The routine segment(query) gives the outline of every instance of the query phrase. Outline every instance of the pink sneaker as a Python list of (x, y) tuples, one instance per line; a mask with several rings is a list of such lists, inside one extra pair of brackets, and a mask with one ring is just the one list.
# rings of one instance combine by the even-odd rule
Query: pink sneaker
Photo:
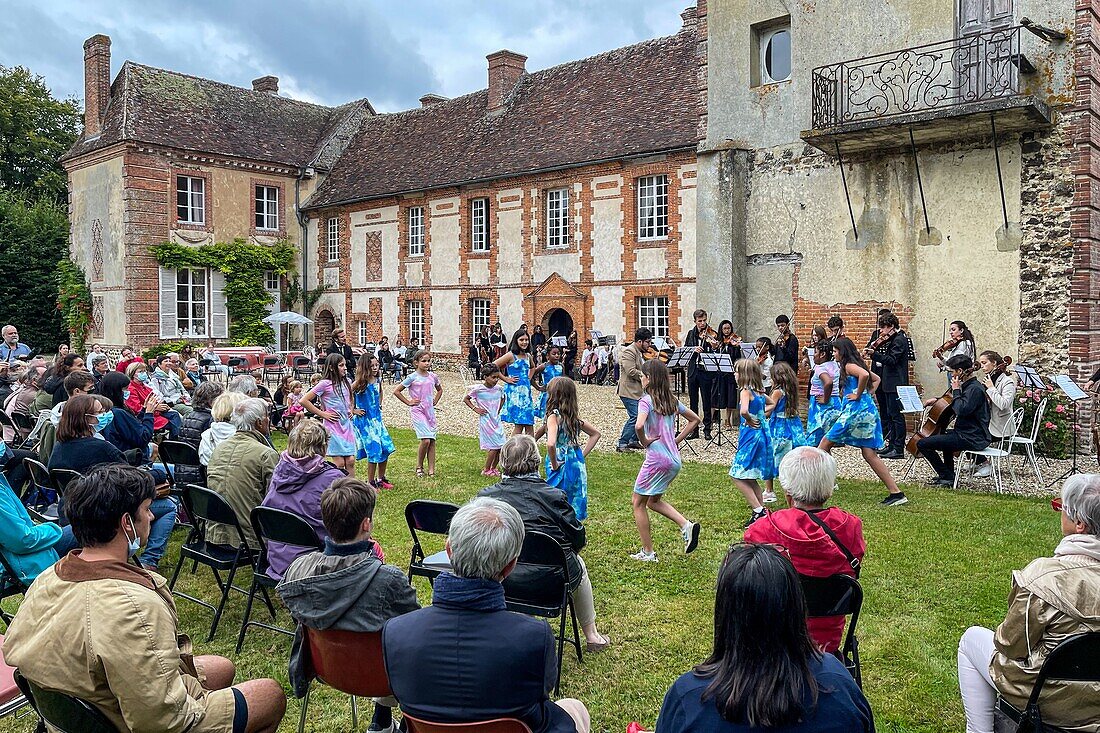
[(391, 490), (395, 488), (393, 484), (384, 479), (378, 480), (378, 487), (385, 490)]

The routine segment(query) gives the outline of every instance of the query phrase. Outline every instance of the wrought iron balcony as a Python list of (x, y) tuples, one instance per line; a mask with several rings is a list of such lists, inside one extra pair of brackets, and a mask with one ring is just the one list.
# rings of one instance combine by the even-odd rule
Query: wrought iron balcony
[[(1020, 79), (1036, 71), (1020, 50), (1022, 26), (973, 35), (819, 67), (812, 72), (812, 130), (803, 133), (803, 140), (823, 148), (848, 135), (864, 145), (891, 142), (890, 134), (871, 134), (885, 128), (904, 128), (907, 142), (909, 129), (936, 127), (935, 121), (1024, 108), (1024, 117), (1032, 125), (1051, 121), (1048, 106), (1023, 92)], [(950, 125), (941, 125), (944, 140), (955, 134)], [(1018, 127), (1009, 120), (1005, 127)]]

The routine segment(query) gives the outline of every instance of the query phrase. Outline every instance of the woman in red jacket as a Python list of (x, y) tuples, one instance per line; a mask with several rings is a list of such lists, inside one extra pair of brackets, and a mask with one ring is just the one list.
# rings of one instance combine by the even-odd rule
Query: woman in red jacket
[[(803, 446), (791, 450), (780, 463), (779, 478), (791, 508), (774, 512), (756, 522), (745, 532), (744, 542), (778, 544), (788, 550), (792, 564), (799, 574), (814, 577), (827, 577), (835, 574), (858, 575), (853, 568), (851, 557), (861, 562), (866, 549), (859, 517), (835, 507), (824, 508), (836, 487), (837, 464), (831, 455), (815, 447)], [(839, 649), (844, 629), (845, 617), (808, 618), (808, 626), (812, 640), (826, 652), (835, 652)], [(822, 522), (836, 536), (835, 541), (822, 526)]]
[[(140, 361), (135, 361), (126, 368), (126, 376), (130, 377), (129, 394), (125, 404), (135, 415), (144, 410), (150, 396), (156, 394), (152, 386), (151, 376), (148, 366)], [(162, 400), (153, 411), (154, 415), (153, 427), (155, 432), (167, 430), (172, 440), (177, 437), (182, 424), (182, 417)]]

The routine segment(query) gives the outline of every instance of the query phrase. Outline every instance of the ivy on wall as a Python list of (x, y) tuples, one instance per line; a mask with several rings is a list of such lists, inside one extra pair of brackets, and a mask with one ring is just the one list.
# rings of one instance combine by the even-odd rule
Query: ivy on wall
[(93, 302), (84, 271), (70, 260), (66, 258), (57, 262), (57, 308), (60, 312), (63, 324), (70, 334), (69, 344), (75, 353), (84, 353), (84, 343), (93, 321)]
[(224, 291), (227, 313), (230, 319), (229, 336), (233, 344), (239, 346), (265, 346), (274, 342), (275, 334), (271, 326), (261, 320), (268, 315), (266, 307), (272, 302), (272, 296), (265, 290), (264, 275), (268, 270), (284, 276), (292, 269), (297, 255), (295, 247), (288, 241), (282, 240), (272, 245), (251, 244), (239, 238), (227, 243), (218, 243), (196, 247), (167, 242), (152, 246), (151, 251), (160, 265), (170, 269), (193, 268), (213, 268), (223, 273), (225, 280)]

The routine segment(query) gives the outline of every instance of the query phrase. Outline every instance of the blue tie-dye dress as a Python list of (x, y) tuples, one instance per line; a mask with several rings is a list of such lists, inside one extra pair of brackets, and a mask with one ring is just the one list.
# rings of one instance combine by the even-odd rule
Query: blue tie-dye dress
[[(587, 472), (585, 460), (579, 443), (580, 435), (570, 438), (561, 421), (560, 414), (556, 409), (552, 414), (558, 417), (558, 431), (555, 445), (549, 448), (545, 461), (546, 483), (562, 490), (569, 500), (579, 521), (587, 518)], [(559, 466), (557, 470), (552, 469), (549, 451), (554, 449)]]
[(556, 365), (547, 363), (544, 368), (542, 374), (542, 379), (544, 390), (541, 392), (538, 405), (536, 409), (536, 417), (541, 418), (545, 418), (546, 414), (545, 412), (548, 399), (548, 392), (546, 391), (552, 379), (563, 375), (563, 367), (560, 363)]
[(749, 407), (749, 413), (758, 420), (760, 428), (750, 427), (743, 416), (740, 422), (737, 451), (733, 459), (729, 473), (732, 478), (767, 480), (775, 477), (774, 455), (768, 422), (765, 415), (766, 400), (764, 395), (753, 392)]
[(857, 378), (849, 375), (846, 380), (840, 416), (826, 434), (826, 439), (835, 444), (857, 447), (869, 447), (877, 450), (884, 446), (880, 414), (869, 392), (864, 391), (857, 400), (849, 400), (846, 396), (855, 392), (858, 382)]
[(505, 402), (501, 412), (501, 421), (515, 425), (534, 425), (534, 405), (531, 394), (531, 384), (529, 375), (530, 365), (526, 357), (517, 357), (506, 369), (507, 376), (517, 378), (516, 384), (504, 383)]

